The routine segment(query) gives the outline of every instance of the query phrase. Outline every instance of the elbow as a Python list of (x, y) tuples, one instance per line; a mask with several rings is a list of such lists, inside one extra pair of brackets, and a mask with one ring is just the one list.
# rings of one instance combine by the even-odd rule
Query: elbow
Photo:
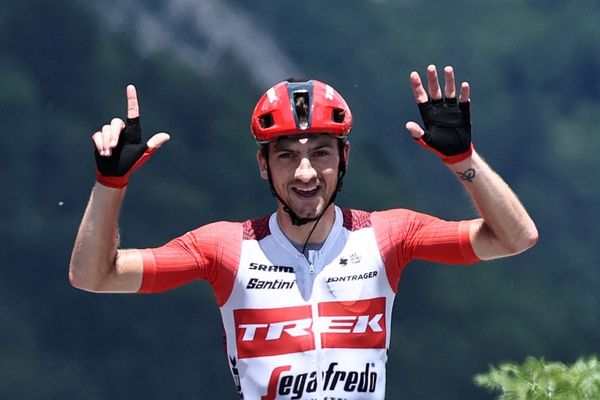
[(528, 245), (527, 249), (531, 248), (532, 247), (538, 242), (539, 238), (539, 233), (534, 224), (532, 227), (532, 228), (529, 233), (528, 238)]
[(477, 245), (476, 254), (481, 260), (487, 260), (511, 256), (524, 252), (532, 247), (537, 243), (539, 236), (537, 229), (532, 222), (523, 226), (519, 229), (503, 232), (503, 234), (499, 234), (491, 230), (487, 223), (482, 223), (478, 232), (480, 241), (476, 242)]
[(68, 275), (69, 282), (71, 286), (77, 289), (85, 290), (85, 285), (84, 285), (82, 280), (78, 275), (73, 269), (74, 268), (70, 267)]
[(72, 261), (69, 267), (68, 278), (70, 284), (74, 288), (90, 292), (97, 292), (98, 287), (99, 285), (92, 279), (84, 274), (81, 269), (74, 263)]
[(539, 238), (539, 233), (535, 224), (533, 221), (530, 221), (529, 225), (525, 231), (523, 237), (524, 237), (523, 242), (524, 240), (524, 247), (523, 251), (527, 250), (532, 247), (538, 242)]
[(515, 238), (509, 245), (509, 249), (512, 254), (518, 254), (523, 252), (531, 248), (538, 242), (539, 238), (539, 234), (537, 228), (532, 222), (529, 227), (522, 232), (522, 234)]
[(68, 276), (69, 282), (71, 286), (77, 289), (84, 290), (89, 290), (89, 286), (86, 283), (85, 279), (79, 274), (77, 269), (76, 266), (71, 263), (69, 270)]

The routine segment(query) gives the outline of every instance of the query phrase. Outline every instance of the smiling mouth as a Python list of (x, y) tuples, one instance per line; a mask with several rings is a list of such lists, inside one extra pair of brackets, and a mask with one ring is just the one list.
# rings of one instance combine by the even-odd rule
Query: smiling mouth
[(293, 192), (302, 197), (306, 198), (310, 198), (316, 195), (319, 191), (319, 187), (317, 186), (316, 188), (310, 189), (292, 188)]

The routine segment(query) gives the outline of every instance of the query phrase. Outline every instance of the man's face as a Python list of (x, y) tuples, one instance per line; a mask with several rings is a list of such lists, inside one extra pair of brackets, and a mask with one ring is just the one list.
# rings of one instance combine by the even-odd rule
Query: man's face
[[(328, 135), (312, 135), (310, 136), (299, 136), (284, 138), (269, 144), (269, 163), (273, 185), (277, 193), (299, 218), (315, 218), (322, 214), (336, 189), (339, 160), (338, 140)], [(262, 178), (268, 179), (266, 162), (259, 151), (258, 159)], [(350, 145), (345, 144), (344, 151), (346, 161)]]

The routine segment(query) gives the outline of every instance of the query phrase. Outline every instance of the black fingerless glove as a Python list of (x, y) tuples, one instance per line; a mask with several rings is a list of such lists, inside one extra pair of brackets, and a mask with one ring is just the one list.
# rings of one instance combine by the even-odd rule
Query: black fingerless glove
[(128, 184), (130, 174), (142, 165), (148, 160), (154, 149), (149, 149), (145, 143), (141, 143), (141, 131), (140, 118), (126, 119), (126, 126), (119, 136), (119, 140), (117, 145), (112, 151), (111, 156), (107, 157), (101, 156), (96, 148), (95, 155), (97, 170), (97, 181), (103, 185), (115, 188), (122, 188)]
[(472, 153), (470, 110), (470, 102), (462, 102), (458, 103), (456, 98), (446, 98), (438, 100), (429, 100), (425, 103), (418, 104), (419, 110), (424, 123), (425, 131), (424, 135), (417, 141), (429, 150), (437, 154), (445, 163), (452, 164), (463, 160), (469, 157)]

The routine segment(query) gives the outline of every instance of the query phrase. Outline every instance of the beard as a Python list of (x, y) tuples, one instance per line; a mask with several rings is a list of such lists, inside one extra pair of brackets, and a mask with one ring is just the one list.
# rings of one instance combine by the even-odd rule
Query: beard
[(282, 208), (290, 217), (293, 225), (302, 225), (314, 221), (319, 220), (323, 215), (332, 201), (333, 194), (326, 193), (326, 189), (320, 186), (315, 193), (311, 194), (307, 192), (303, 192), (293, 188), (287, 188), (288, 196), (284, 199), (278, 195), (280, 204)]

